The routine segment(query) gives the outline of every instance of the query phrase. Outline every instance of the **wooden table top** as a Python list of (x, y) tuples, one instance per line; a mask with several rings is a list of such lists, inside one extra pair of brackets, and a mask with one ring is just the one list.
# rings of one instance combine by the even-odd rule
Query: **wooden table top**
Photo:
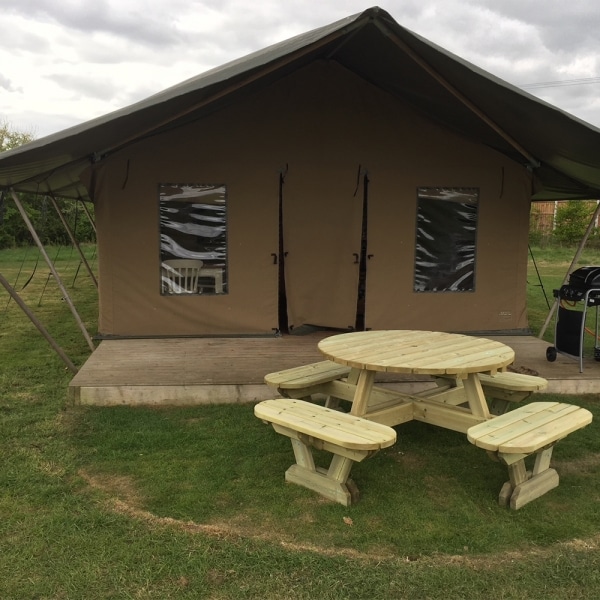
[(360, 369), (402, 373), (444, 375), (464, 375), (477, 372), (494, 372), (514, 362), (514, 351), (509, 347), (497, 341), (459, 334), (439, 332), (404, 330), (384, 330), (376, 331), (355, 332), (331, 336), (320, 341), (318, 347), (325, 357), (337, 363)]

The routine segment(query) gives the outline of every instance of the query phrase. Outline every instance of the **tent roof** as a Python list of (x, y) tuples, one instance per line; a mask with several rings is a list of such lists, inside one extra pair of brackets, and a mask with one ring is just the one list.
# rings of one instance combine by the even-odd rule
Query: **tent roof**
[(92, 163), (139, 140), (197, 119), (315, 60), (333, 60), (362, 78), (399, 98), (430, 118), (466, 137), (487, 145), (534, 169), (538, 182), (534, 196), (536, 200), (600, 198), (600, 130), (478, 68), (399, 25), (386, 11), (375, 6), (361, 13), (279, 43), (204, 73), (127, 107), (0, 154), (0, 189), (11, 187), (18, 191), (55, 194), (62, 197), (88, 199), (87, 191), (79, 175)]

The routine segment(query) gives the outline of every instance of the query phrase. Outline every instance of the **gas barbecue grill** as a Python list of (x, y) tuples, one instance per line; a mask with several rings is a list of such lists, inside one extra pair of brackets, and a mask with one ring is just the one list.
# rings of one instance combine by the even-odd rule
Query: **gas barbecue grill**
[(555, 330), (555, 346), (548, 347), (546, 351), (547, 360), (551, 362), (555, 361), (558, 353), (566, 355), (579, 361), (580, 372), (583, 372), (583, 356), (584, 338), (586, 327), (587, 308), (596, 306), (594, 356), (595, 360), (600, 360), (600, 347), (598, 347), (598, 307), (600, 303), (600, 266), (586, 266), (575, 270), (570, 274), (568, 283), (553, 291), (554, 297), (559, 299)]

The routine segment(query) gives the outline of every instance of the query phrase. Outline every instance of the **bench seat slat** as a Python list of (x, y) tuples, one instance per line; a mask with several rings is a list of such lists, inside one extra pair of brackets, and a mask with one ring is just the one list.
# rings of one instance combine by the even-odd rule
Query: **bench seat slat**
[(329, 409), (300, 400), (282, 399), (274, 399), (261, 402), (255, 406), (255, 415), (259, 418), (295, 430), (299, 432), (349, 449), (366, 450), (376, 450), (394, 445), (396, 438), (396, 432), (390, 427), (364, 419)]
[(276, 419), (286, 423), (292, 428), (301, 431), (295, 426), (303, 422), (305, 428), (309, 428), (313, 431), (320, 432), (324, 429), (333, 428), (343, 434), (364, 440), (368, 443), (374, 442), (378, 443), (382, 433), (381, 428), (377, 426), (373, 427), (370, 421), (344, 413), (301, 401), (287, 403), (285, 407), (281, 408), (279, 403), (273, 403), (271, 408), (278, 412)]
[(535, 402), (517, 408), (503, 415), (496, 417), (476, 426), (472, 428), (472, 434), (480, 436), (485, 434), (486, 430), (493, 431), (497, 429), (501, 426), (504, 427), (521, 421), (528, 416), (534, 415), (542, 410), (546, 410), (556, 406), (559, 403), (553, 402)]
[(347, 376), (350, 371), (349, 367), (327, 360), (319, 362), (271, 373), (265, 376), (265, 383), (278, 388), (289, 389), (298, 389), (310, 386), (324, 383)]
[(483, 387), (490, 386), (488, 387), (515, 391), (530, 392), (544, 390), (547, 386), (547, 380), (536, 376), (506, 371), (508, 372), (499, 372), (494, 375), (490, 375), (482, 373), (479, 374), (480, 381)]
[(547, 445), (553, 443), (580, 428), (590, 423), (592, 419), (591, 413), (585, 409), (572, 405), (554, 402), (535, 402), (470, 428), (467, 433), (468, 439), (475, 445), (484, 449), (504, 453), (520, 453), (529, 454), (537, 451)]
[(523, 434), (499, 446), (499, 451), (507, 453), (520, 452), (526, 452), (544, 447), (557, 441), (565, 437), (569, 434), (587, 425), (591, 422), (591, 413), (582, 408), (568, 415), (568, 420), (563, 417), (555, 419), (544, 424), (542, 429), (538, 428)]

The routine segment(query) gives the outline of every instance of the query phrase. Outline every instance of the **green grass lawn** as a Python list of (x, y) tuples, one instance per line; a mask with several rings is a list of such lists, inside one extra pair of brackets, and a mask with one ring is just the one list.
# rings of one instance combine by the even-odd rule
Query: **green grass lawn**
[[(554, 464), (561, 475), (561, 486), (516, 512), (497, 507), (496, 496), (506, 476), (505, 469), (467, 442), (464, 435), (414, 422), (398, 427), (398, 444), (355, 466), (352, 474), (362, 492), (361, 503), (348, 508), (326, 501), (306, 489), (283, 483), (283, 473), (293, 460), (289, 440), (255, 419), (248, 404), (178, 408), (82, 408), (67, 405), (66, 390), (71, 374), (9, 298), (0, 289), (0, 357), (0, 557), (0, 599), (205, 598), (442, 599), (597, 599), (600, 586), (600, 444), (599, 397), (559, 397), (590, 409), (596, 417), (592, 425), (569, 436), (556, 447)], [(36, 251), (0, 251), (0, 271), (13, 283), (69, 356), (80, 366), (90, 352), (46, 267), (35, 263)], [(90, 333), (95, 332), (96, 291), (71, 250), (50, 251)], [(574, 251), (533, 250), (546, 292), (560, 285)], [(528, 291), (531, 328), (538, 331), (548, 311), (534, 268), (530, 265)], [(581, 264), (600, 264), (600, 253), (583, 255)]]

